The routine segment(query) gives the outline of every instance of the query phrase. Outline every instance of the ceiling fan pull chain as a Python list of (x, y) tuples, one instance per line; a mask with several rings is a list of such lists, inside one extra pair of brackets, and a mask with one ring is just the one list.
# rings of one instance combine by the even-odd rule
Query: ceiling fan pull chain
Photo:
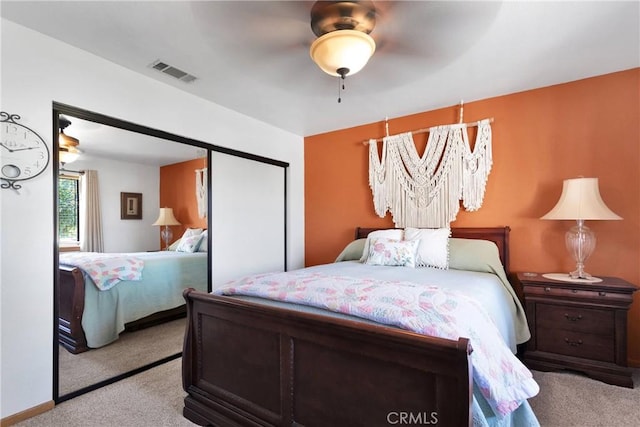
[(346, 78), (346, 75), (351, 71), (347, 68), (343, 67), (336, 70), (336, 71), (338, 75), (338, 84), (339, 82), (338, 91), (338, 103), (342, 102), (341, 101), (340, 92), (341, 94), (341, 89), (345, 91), (345, 87), (344, 82)]

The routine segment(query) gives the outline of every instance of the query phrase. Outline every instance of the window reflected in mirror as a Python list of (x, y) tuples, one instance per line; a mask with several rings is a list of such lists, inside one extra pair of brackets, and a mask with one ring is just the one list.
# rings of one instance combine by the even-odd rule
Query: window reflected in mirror
[(79, 206), (79, 175), (63, 174), (58, 175), (58, 227), (59, 245), (60, 251), (77, 251), (80, 249)]

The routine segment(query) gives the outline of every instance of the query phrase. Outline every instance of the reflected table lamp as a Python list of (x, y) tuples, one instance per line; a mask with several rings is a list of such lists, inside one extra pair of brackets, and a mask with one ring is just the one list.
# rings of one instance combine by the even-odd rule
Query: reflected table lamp
[(597, 282), (602, 280), (592, 276), (584, 270), (584, 263), (594, 251), (596, 244), (595, 234), (584, 224), (586, 220), (618, 220), (623, 219), (610, 210), (603, 201), (600, 195), (598, 184), (598, 178), (582, 178), (564, 179), (562, 193), (559, 200), (552, 210), (540, 218), (546, 220), (576, 220), (576, 225), (570, 228), (565, 235), (565, 242), (567, 250), (572, 254), (576, 262), (576, 269), (568, 274), (554, 274), (544, 275), (557, 280)]
[(173, 234), (169, 226), (176, 225), (181, 225), (181, 223), (177, 221), (173, 213), (172, 208), (160, 208), (159, 218), (151, 225), (158, 226), (163, 226), (163, 229), (161, 231), (161, 236), (164, 242), (165, 246), (164, 250), (168, 250), (169, 245), (172, 238)]

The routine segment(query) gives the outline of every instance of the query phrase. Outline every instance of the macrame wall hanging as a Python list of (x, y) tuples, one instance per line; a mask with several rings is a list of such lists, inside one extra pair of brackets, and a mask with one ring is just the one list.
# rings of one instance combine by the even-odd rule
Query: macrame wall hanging
[(196, 169), (195, 171), (196, 177), (195, 182), (196, 180), (195, 191), (199, 218), (205, 218), (207, 215), (207, 195), (208, 191), (207, 178), (207, 167), (202, 169)]
[[(422, 156), (417, 153), (411, 132), (388, 136), (382, 139), (382, 155), (379, 157), (377, 140), (373, 139), (369, 140), (369, 182), (373, 195), (373, 201), (376, 214), (383, 218), (390, 210), (396, 227), (448, 227), (455, 219), (459, 210), (461, 199), (466, 210), (473, 211), (480, 208), (484, 197), (486, 182), (492, 166), (491, 141), (491, 119), (486, 119), (473, 124), (460, 123), (429, 128), (427, 146)], [(476, 141), (471, 151), (466, 127), (478, 126)]]

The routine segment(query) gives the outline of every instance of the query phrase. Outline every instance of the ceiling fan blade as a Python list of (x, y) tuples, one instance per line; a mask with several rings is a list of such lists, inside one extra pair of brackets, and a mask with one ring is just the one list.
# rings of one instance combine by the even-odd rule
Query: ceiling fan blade
[[(451, 2), (438, 1), (434, 2), (395, 2), (390, 19), (380, 20), (372, 36), (378, 45), (377, 54), (385, 54), (392, 53), (409, 56), (415, 55), (438, 58), (453, 58), (472, 47), (495, 18), (501, 6), (500, 2)], [(467, 31), (461, 32), (453, 30), (463, 26)], [(420, 13), (416, 10), (420, 6)]]

